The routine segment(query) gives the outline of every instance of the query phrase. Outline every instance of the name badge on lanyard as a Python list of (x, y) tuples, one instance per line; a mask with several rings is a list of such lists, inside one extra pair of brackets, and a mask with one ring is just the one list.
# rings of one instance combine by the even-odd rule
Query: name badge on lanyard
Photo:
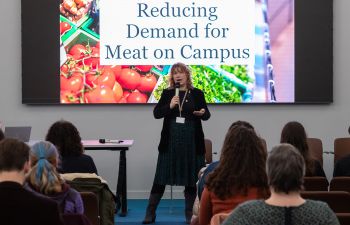
[(184, 97), (180, 105), (179, 106), (179, 110), (180, 116), (178, 117), (176, 117), (176, 123), (180, 123), (184, 124), (185, 122), (185, 118), (183, 117), (181, 117), (182, 109), (183, 109), (183, 105), (185, 101), (187, 94), (188, 91), (186, 90)]
[(176, 117), (176, 123), (180, 123), (184, 124), (185, 122), (185, 118), (183, 117)]

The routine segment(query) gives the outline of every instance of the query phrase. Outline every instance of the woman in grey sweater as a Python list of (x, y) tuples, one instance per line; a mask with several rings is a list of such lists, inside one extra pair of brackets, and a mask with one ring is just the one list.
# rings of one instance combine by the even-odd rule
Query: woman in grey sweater
[(286, 144), (282, 144), (273, 148), (267, 160), (267, 172), (271, 194), (270, 198), (263, 200), (248, 201), (238, 206), (229, 216), (222, 225), (310, 225), (314, 224), (323, 225), (339, 225), (339, 221), (333, 211), (329, 208), (327, 204), (323, 202), (303, 199), (300, 195), (303, 182), (303, 177), (305, 173), (305, 165), (304, 160), (300, 153), (292, 145)]

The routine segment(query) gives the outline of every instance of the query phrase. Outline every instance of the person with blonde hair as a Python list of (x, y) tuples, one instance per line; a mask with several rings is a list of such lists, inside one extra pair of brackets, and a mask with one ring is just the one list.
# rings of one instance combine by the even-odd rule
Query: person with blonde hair
[(201, 121), (210, 119), (210, 114), (205, 101), (204, 93), (199, 89), (193, 87), (191, 79), (191, 71), (189, 67), (182, 63), (176, 63), (170, 69), (169, 88), (163, 90), (161, 97), (153, 112), (155, 118), (158, 119), (164, 118), (160, 141), (158, 148), (159, 153), (156, 171), (148, 204), (145, 217), (143, 221), (144, 224), (154, 223), (156, 216), (156, 209), (163, 195), (166, 185), (172, 185), (185, 186), (184, 194), (185, 198), (185, 212), (186, 222), (190, 223), (193, 205), (196, 195), (196, 187), (197, 175), (199, 171), (205, 164), (205, 153), (204, 134)]
[(83, 214), (84, 211), (82, 199), (79, 192), (70, 187), (60, 176), (56, 169), (58, 164), (59, 156), (58, 152), (55, 146), (49, 142), (44, 141), (40, 141), (32, 146), (30, 154), (31, 168), (30, 172), (27, 176), (27, 182), (25, 187), (34, 193), (36, 193), (40, 196), (45, 196), (57, 202), (59, 206), (61, 213), (67, 214), (68, 213)]

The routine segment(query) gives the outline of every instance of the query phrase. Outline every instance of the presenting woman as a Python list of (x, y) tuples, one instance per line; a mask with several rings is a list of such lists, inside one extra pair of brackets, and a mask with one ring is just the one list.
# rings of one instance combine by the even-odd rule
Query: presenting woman
[(164, 118), (160, 142), (158, 147), (159, 153), (156, 172), (148, 204), (145, 218), (142, 224), (147, 224), (155, 222), (156, 215), (155, 212), (160, 200), (163, 195), (165, 189), (165, 185), (172, 185), (185, 186), (184, 194), (185, 198), (185, 210), (186, 222), (189, 223), (192, 216), (192, 209), (196, 194), (196, 185), (198, 171), (205, 165), (205, 154), (204, 135), (202, 127), (201, 120), (208, 120), (210, 117), (210, 113), (207, 107), (204, 96), (202, 91), (192, 86), (190, 69), (184, 63), (176, 63), (171, 68), (169, 80), (169, 88), (164, 90), (160, 99), (154, 110), (154, 117), (157, 119)]

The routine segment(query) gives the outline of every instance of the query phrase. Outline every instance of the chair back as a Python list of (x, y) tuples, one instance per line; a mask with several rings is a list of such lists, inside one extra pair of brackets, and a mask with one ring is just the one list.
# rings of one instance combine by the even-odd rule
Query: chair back
[(307, 143), (312, 156), (313, 156), (313, 158), (319, 161), (322, 167), (323, 165), (323, 147), (321, 139), (315, 138), (307, 138)]
[(350, 213), (336, 213), (336, 215), (341, 225), (349, 225), (350, 223)]
[(204, 139), (205, 145), (205, 158), (206, 164), (210, 164), (212, 161), (212, 141), (209, 139)]
[(92, 225), (99, 225), (100, 223), (99, 208), (99, 204), (97, 196), (92, 192), (80, 192), (83, 201), (84, 207), (84, 214), (90, 221)]
[(62, 214), (62, 217), (65, 225), (93, 225), (87, 217), (83, 214)]
[(349, 154), (350, 154), (350, 138), (346, 137), (347, 138), (336, 138), (334, 141), (334, 166), (338, 160)]
[(350, 193), (350, 177), (333, 177), (333, 178), (330, 183), (330, 191), (345, 191)]
[(304, 190), (307, 191), (328, 191), (328, 184), (329, 186), (328, 180), (324, 177), (304, 177)]
[(332, 210), (336, 213), (350, 213), (350, 209), (349, 205), (350, 199), (350, 193), (342, 191), (329, 191), (331, 192), (325, 191), (303, 191), (302, 193), (301, 191), (301, 196), (306, 199), (310, 199), (315, 200), (326, 202)]
[(219, 214), (214, 214), (216, 215), (212, 216), (210, 223), (210, 225), (219, 225), (223, 223), (226, 218), (231, 214), (229, 213), (217, 213)]

